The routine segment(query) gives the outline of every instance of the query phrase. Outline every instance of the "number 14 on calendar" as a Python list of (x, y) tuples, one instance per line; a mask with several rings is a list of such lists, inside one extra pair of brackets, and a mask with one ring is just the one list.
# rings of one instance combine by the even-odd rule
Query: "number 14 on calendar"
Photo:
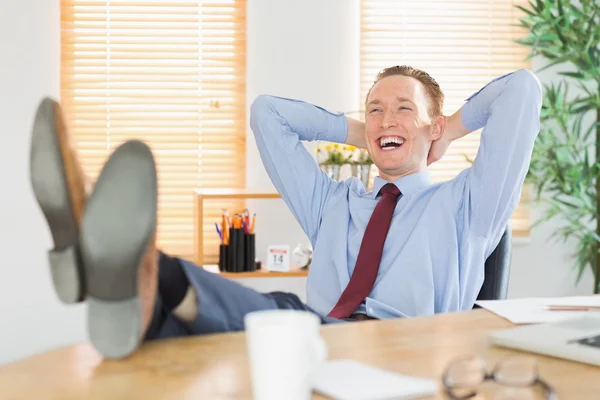
[(288, 245), (268, 245), (267, 264), (267, 270), (271, 271), (286, 272), (290, 270), (290, 251)]

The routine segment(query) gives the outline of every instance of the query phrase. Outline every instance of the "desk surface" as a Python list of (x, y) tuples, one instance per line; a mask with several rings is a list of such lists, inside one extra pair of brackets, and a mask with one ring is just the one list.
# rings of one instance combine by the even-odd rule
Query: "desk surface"
[[(86, 344), (72, 346), (44, 353), (0, 368), (0, 398), (5, 399), (209, 399), (252, 399), (245, 340), (243, 332), (150, 342), (126, 361), (103, 361), (93, 348)], [(419, 318), (349, 323), (322, 327), (322, 334), (329, 346), (330, 359), (350, 358), (400, 373), (439, 379), (447, 363), (457, 356), (472, 353), (479, 354), (491, 363), (508, 354), (524, 354), (488, 345), (487, 335), (490, 331), (511, 326), (508, 322), (484, 310)], [(560, 399), (600, 399), (600, 368), (548, 357), (535, 355), (539, 362), (541, 375), (555, 387)], [(439, 392), (434, 399), (444, 399)], [(326, 398), (315, 394), (314, 399)]]

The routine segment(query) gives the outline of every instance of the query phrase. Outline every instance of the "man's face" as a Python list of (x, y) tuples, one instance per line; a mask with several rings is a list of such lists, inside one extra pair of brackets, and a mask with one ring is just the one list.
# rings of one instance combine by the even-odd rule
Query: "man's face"
[(428, 114), (429, 101), (426, 97), (424, 85), (416, 79), (399, 75), (384, 77), (374, 85), (367, 99), (365, 132), (368, 152), (379, 170), (382, 178), (392, 180), (405, 175), (425, 169), (428, 152), (432, 141), (440, 137), (439, 127), (433, 125)]

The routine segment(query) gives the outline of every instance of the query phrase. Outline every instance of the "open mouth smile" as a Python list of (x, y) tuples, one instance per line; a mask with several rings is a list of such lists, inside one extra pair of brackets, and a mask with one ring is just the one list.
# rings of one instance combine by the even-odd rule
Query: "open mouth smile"
[(377, 143), (382, 150), (387, 151), (392, 151), (400, 148), (404, 142), (404, 139), (398, 136), (383, 136), (377, 140)]

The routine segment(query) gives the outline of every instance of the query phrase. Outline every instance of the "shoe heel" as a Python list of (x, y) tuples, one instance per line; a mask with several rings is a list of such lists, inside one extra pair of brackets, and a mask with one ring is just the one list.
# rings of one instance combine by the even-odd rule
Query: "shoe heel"
[(80, 257), (78, 249), (73, 245), (62, 250), (53, 250), (48, 252), (48, 256), (51, 270), (51, 274), (56, 294), (62, 302), (69, 304), (76, 303), (82, 301), (84, 292), (83, 283), (81, 278), (82, 274), (79, 269), (80, 261)]

